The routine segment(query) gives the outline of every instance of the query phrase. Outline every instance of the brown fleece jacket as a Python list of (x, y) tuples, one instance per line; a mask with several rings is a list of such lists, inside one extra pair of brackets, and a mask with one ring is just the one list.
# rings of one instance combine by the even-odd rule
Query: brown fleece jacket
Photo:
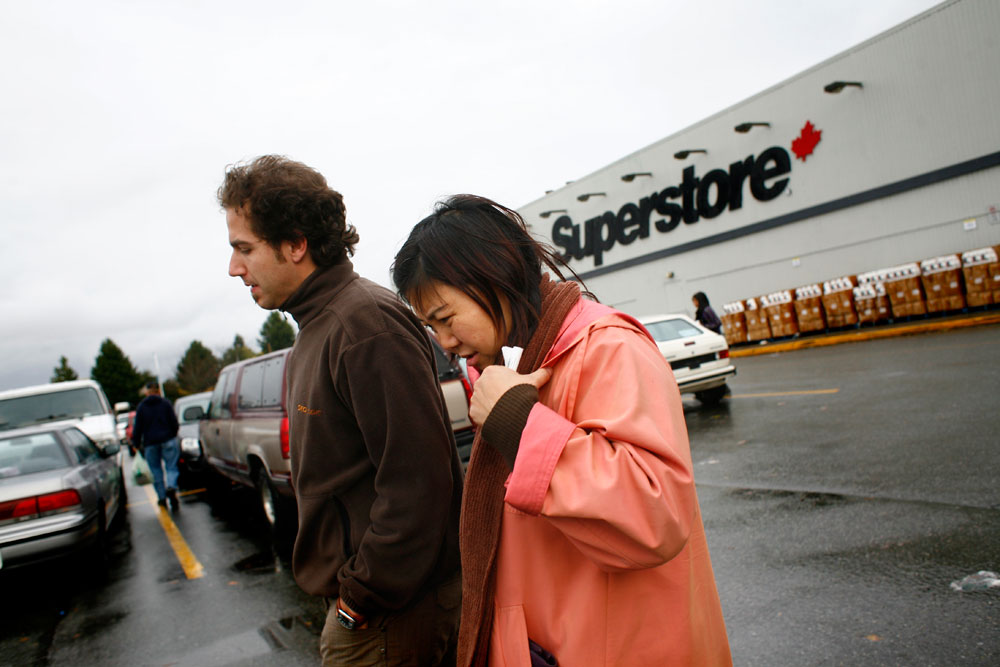
[(299, 585), (308, 593), (328, 597), (342, 596), (349, 607), (369, 617), (404, 608), (459, 570), (458, 527), (463, 475), (436, 372), (433, 351), (425, 330), (394, 293), (357, 275), (349, 261), (315, 271), (281, 307), (293, 316), (301, 328), (287, 365), (286, 376), (293, 486), (298, 501), (299, 527), (293, 554), (293, 573)]

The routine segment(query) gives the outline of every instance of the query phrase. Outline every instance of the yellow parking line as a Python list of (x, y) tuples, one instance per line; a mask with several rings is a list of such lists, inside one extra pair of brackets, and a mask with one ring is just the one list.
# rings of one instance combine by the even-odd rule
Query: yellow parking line
[(756, 393), (750, 394), (732, 394), (729, 398), (771, 397), (776, 397), (802, 395), (811, 395), (834, 394), (839, 392), (839, 388), (831, 389), (809, 390), (782, 392)]
[(176, 525), (172, 520), (169, 513), (165, 508), (158, 506), (156, 494), (151, 485), (143, 485), (143, 489), (151, 504), (156, 508), (157, 516), (171, 546), (175, 553), (188, 579), (195, 579), (203, 576), (203, 567), (190, 549)]

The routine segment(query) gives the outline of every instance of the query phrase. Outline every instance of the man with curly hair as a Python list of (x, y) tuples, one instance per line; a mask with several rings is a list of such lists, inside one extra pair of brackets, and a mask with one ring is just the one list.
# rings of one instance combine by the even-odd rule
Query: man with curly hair
[(225, 210), (231, 250), (229, 275), (242, 279), (259, 307), (290, 312), (300, 330), (286, 367), (286, 403), (289, 417), (292, 481), (298, 505), (299, 528), (292, 557), (294, 577), (305, 592), (326, 598), (329, 611), (319, 644), (324, 665), (454, 665), (461, 592), (458, 546), (458, 524), (463, 475), (437, 377), (431, 341), (415, 316), (391, 291), (357, 275), (350, 260), (360, 236), (348, 222), (342, 197), (312, 168), (281, 156), (265, 156), (228, 168), (217, 198)]

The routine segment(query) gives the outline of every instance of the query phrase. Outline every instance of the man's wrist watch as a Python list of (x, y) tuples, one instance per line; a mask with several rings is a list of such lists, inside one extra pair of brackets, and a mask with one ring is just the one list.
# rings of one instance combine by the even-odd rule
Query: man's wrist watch
[(343, 627), (349, 630), (355, 630), (363, 621), (354, 617), (338, 605), (337, 608), (337, 620)]

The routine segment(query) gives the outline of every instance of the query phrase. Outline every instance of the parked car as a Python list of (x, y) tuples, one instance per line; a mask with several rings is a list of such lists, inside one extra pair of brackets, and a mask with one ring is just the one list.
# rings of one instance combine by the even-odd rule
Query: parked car
[(693, 394), (702, 404), (718, 404), (728, 392), (727, 380), (737, 373), (730, 359), (728, 344), (724, 336), (714, 333), (683, 314), (655, 315), (638, 318), (652, 335), (665, 359), (670, 364), (681, 392)]
[(116, 423), (116, 413), (129, 410), (128, 403), (118, 403), (112, 408), (100, 385), (94, 380), (76, 380), (9, 390), (0, 392), (0, 431), (45, 423), (72, 422), (102, 448), (110, 444), (120, 444)]
[[(211, 396), (207, 414), (199, 423), (199, 433), (204, 460), (211, 471), (229, 480), (256, 489), (264, 516), (276, 537), (283, 540), (292, 537), (297, 527), (297, 511), (291, 484), (289, 437), (289, 423), (285, 401), (285, 365), (290, 349), (285, 349), (229, 365), (222, 369)], [(473, 426), (468, 416), (471, 389), (463, 371), (455, 359), (435, 344), (438, 375), (461, 459), (467, 463), (474, 435)]]
[(89, 549), (96, 564), (105, 564), (108, 534), (124, 517), (127, 497), (121, 465), (117, 455), (120, 449), (118, 442), (110, 442), (101, 448), (78, 427), (62, 423), (0, 431), (0, 571)]
[(207, 414), (212, 392), (206, 391), (179, 397), (174, 403), (174, 408), (179, 424), (178, 437), (180, 448), (180, 454), (179, 467), (182, 473), (200, 473), (206, 468), (200, 440), (199, 429), (199, 422)]
[(436, 340), (432, 339), (438, 375), (460, 458), (464, 465), (468, 463), (475, 434), (474, 426), (469, 417), (469, 408), (472, 392), (471, 386), (465, 373), (457, 358), (444, 350)]

